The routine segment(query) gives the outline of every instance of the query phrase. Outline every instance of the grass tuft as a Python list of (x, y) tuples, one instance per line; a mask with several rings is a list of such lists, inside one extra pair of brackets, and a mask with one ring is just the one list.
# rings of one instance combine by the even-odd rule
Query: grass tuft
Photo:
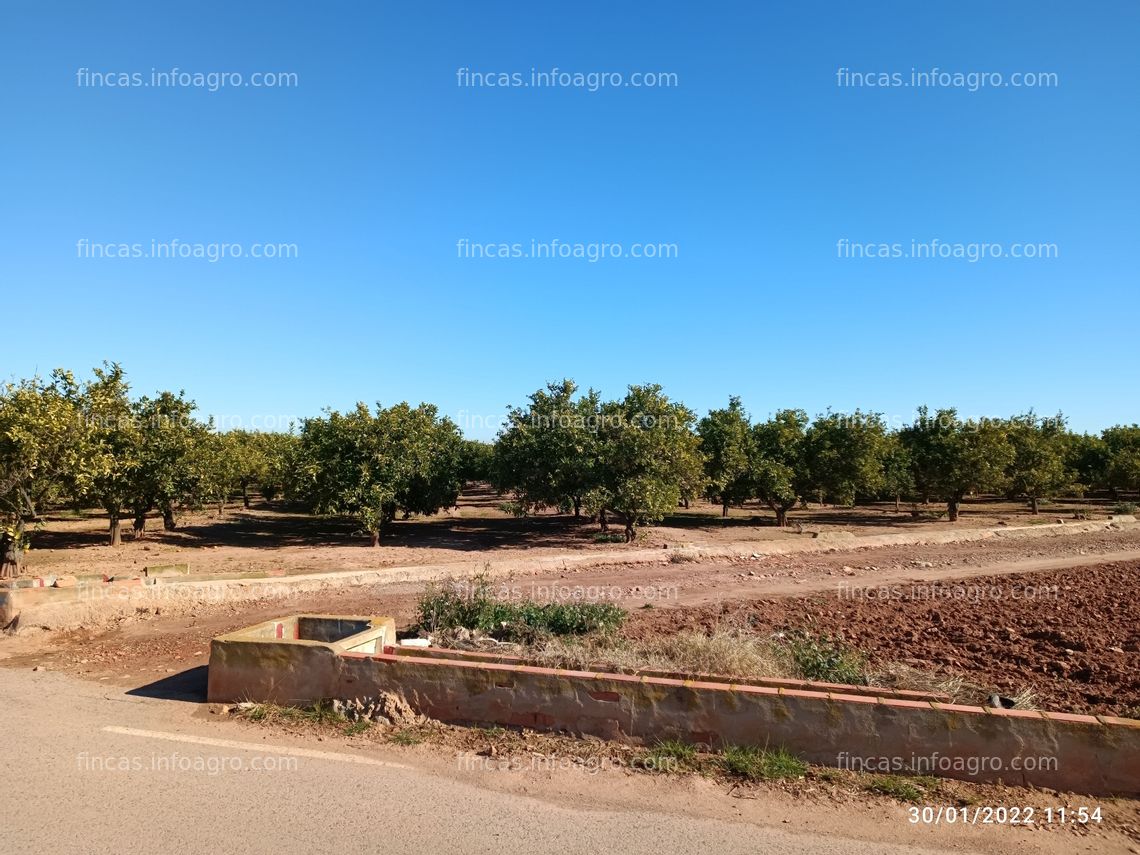
[(807, 633), (800, 632), (787, 635), (786, 643), (798, 676), (808, 680), (854, 685), (866, 685), (868, 681), (866, 673), (867, 662), (863, 655), (849, 647), (840, 639), (832, 639), (826, 636), (817, 637)]
[(721, 765), (725, 772), (735, 777), (751, 781), (789, 779), (804, 777), (809, 765), (782, 748), (772, 750), (749, 746), (728, 746), (722, 752)]
[(636, 766), (651, 771), (671, 773), (693, 770), (697, 768), (697, 750), (694, 745), (677, 740), (665, 740), (659, 742), (636, 759)]

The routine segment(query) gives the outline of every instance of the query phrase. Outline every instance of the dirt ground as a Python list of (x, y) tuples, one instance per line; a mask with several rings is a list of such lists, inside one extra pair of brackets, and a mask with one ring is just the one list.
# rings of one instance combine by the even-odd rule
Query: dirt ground
[(881, 664), (897, 662), (998, 690), (1009, 697), (1030, 690), (1037, 708), (1140, 717), (1140, 560), (1063, 569), (964, 579), (853, 585), (804, 597), (769, 598), (669, 610), (635, 611), (625, 632), (634, 638), (673, 632), (680, 628), (711, 629), (718, 625), (744, 626), (762, 633), (801, 629), (841, 639)]
[[(594, 567), (525, 573), (491, 582), (495, 595), (516, 599), (605, 600), (618, 603), (631, 612), (625, 632), (632, 636), (672, 632), (679, 626), (747, 625), (764, 632), (795, 628), (841, 636), (875, 660), (892, 660), (1011, 695), (1029, 689), (1043, 708), (1134, 714), (1140, 702), (1140, 611), (1134, 591), (1140, 578), (1140, 528), (1034, 539), (852, 550), (712, 563), (660, 563)], [(0, 658), (17, 667), (40, 665), (122, 685), (165, 680), (172, 674), (204, 672), (213, 636), (288, 613), (321, 612), (392, 615), (401, 629), (412, 623), (422, 585), (407, 583), (336, 588), (286, 599), (202, 604), (180, 612), (148, 607), (110, 626), (57, 633), (29, 632), (0, 640)]]
[[(151, 564), (188, 563), (194, 575), (286, 574), (458, 562), (475, 556), (528, 558), (558, 555), (568, 552), (611, 551), (623, 545), (598, 541), (599, 525), (549, 511), (519, 520), (498, 508), (506, 498), (479, 486), (461, 496), (458, 506), (435, 516), (395, 521), (385, 533), (380, 548), (371, 548), (351, 522), (316, 518), (271, 506), (256, 497), (252, 508), (230, 507), (220, 518), (215, 511), (181, 514), (177, 530), (163, 531), (160, 517), (149, 520), (145, 538), (135, 540), (127, 523), (120, 548), (107, 546), (107, 517), (98, 511), (48, 513), (33, 534), (25, 570), (26, 574), (110, 574), (137, 571)], [(917, 510), (917, 518), (906, 504), (897, 513), (892, 502), (848, 508), (814, 506), (790, 512), (791, 528), (776, 528), (772, 512), (754, 503), (730, 510), (729, 518), (721, 519), (719, 506), (700, 501), (641, 531), (636, 548), (686, 545), (713, 546), (729, 542), (765, 542), (802, 539), (816, 533), (846, 532), (854, 535), (937, 532), (1004, 525), (1014, 526), (1049, 523), (1073, 517), (1076, 510), (1107, 520), (1111, 506), (1105, 502), (1059, 502), (1045, 507), (1036, 518), (1019, 502), (980, 500), (964, 504), (961, 519), (953, 525), (938, 517), (943, 507), (932, 505)]]

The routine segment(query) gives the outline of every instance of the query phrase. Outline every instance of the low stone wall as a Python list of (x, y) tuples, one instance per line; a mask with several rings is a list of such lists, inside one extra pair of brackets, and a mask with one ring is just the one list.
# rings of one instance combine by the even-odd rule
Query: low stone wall
[(417, 711), (445, 722), (524, 727), (647, 744), (670, 738), (717, 747), (728, 745), (781, 746), (812, 763), (858, 769), (868, 760), (898, 759), (901, 766), (914, 768), (916, 762), (936, 762), (933, 774), (973, 781), (1000, 781), (1086, 793), (1140, 794), (1140, 721), (1032, 711), (1000, 710), (847, 692), (811, 684), (796, 688), (553, 669), (466, 657), (440, 658), (387, 651), (372, 655), (340, 651), (319, 642), (249, 639), (237, 633), (213, 641), (209, 673), (209, 699), (220, 703), (248, 700), (300, 705), (331, 698), (349, 699), (391, 692), (402, 694)]

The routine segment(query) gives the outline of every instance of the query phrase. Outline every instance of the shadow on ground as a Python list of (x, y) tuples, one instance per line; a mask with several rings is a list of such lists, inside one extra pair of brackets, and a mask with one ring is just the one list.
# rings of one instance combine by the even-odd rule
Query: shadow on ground
[(131, 696), (196, 703), (205, 703), (207, 698), (207, 682), (208, 666), (201, 665), (131, 690), (125, 693)]

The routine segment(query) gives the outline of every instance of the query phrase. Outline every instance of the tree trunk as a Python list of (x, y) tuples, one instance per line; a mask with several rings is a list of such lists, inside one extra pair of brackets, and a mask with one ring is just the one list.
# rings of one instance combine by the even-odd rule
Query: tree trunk
[(722, 517), (724, 518), (728, 517), (729, 513), (729, 503), (726, 501), (722, 501)]
[(374, 548), (379, 548), (380, 544), (380, 530), (376, 530), (371, 532), (371, 546)]
[(1039, 500), (1037, 496), (1030, 496), (1031, 510), (1032, 515), (1039, 515)]
[(690, 502), (688, 498), (685, 498), (682, 500), (684, 509), (688, 510), (690, 507)]
[(176, 522), (172, 508), (167, 507), (162, 510), (163, 521), (164, 529), (168, 531), (172, 531), (176, 529)]
[(146, 533), (146, 512), (142, 512), (135, 515), (134, 520), (133, 537), (136, 541), (144, 538)]
[(218, 501), (218, 516), (221, 517), (224, 515), (225, 506), (226, 502), (224, 498)]
[(959, 511), (960, 499), (956, 498), (951, 498), (948, 502), (948, 518), (950, 522), (954, 522), (958, 521), (959, 515)]
[(635, 537), (634, 523), (633, 518), (626, 518), (624, 533), (626, 542), (629, 543), (633, 541)]
[(900, 506), (901, 496), (898, 494), (896, 494), (895, 501), (895, 511), (897, 514), (900, 510)]
[(119, 547), (121, 544), (121, 523), (118, 513), (110, 514), (109, 530), (110, 534), (110, 547)]
[(243, 505), (245, 509), (249, 509), (251, 507), (249, 495), (248, 490), (248, 484), (244, 482), (242, 484), (242, 491)]
[(581, 497), (573, 497), (572, 502), (573, 502), (574, 516), (575, 520), (580, 519), (581, 503)]
[(606, 509), (603, 507), (599, 512), (599, 519), (600, 523), (601, 531), (604, 532), (608, 531), (608, 521), (606, 515)]
[(780, 507), (775, 508), (776, 518), (776, 525), (779, 527), (785, 527), (787, 524), (787, 509)]

